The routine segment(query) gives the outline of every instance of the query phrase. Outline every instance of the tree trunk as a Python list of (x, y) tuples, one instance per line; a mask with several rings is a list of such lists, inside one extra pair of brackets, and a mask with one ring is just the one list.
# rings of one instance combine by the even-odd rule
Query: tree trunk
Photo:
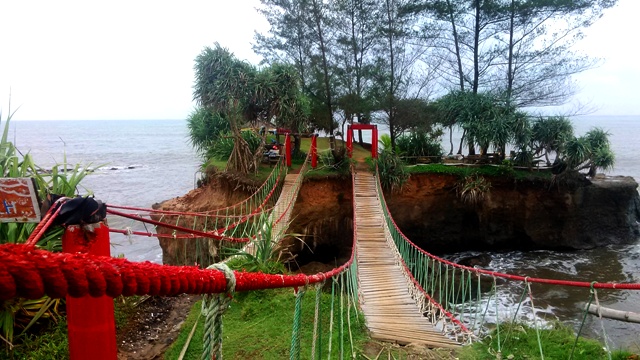
[(450, 148), (449, 155), (452, 155), (453, 153), (453, 148), (452, 133), (452, 129), (453, 125), (450, 125), (449, 128), (449, 134)]
[(333, 116), (332, 95), (330, 83), (330, 78), (327, 58), (326, 54), (327, 50), (324, 37), (322, 25), (322, 15), (319, 8), (318, 0), (313, 0), (313, 7), (316, 29), (318, 33), (319, 46), (322, 60), (322, 70), (324, 79), (325, 103), (329, 116), (329, 130), (330, 135), (333, 135)]
[(461, 56), (458, 35), (457, 31), (457, 27), (455, 21), (453, 9), (450, 0), (447, 0), (447, 4), (449, 13), (450, 21), (452, 25), (452, 29), (454, 40), (455, 51), (458, 69), (458, 74), (460, 89), (462, 91), (464, 91), (464, 72), (463, 72)]
[[(480, 27), (480, 19), (481, 15), (480, 6), (480, 0), (475, 0), (474, 4), (475, 8), (475, 15), (474, 36), (473, 59), (474, 66), (473, 91), (474, 94), (477, 94), (479, 85), (479, 49)], [(471, 153), (471, 147), (470, 149), (470, 155)]]
[(509, 29), (509, 41), (508, 58), (507, 81), (506, 98), (506, 102), (507, 106), (510, 106), (513, 88), (514, 77), (513, 62), (514, 36), (514, 29), (515, 11), (515, 7), (514, 0), (511, 0), (511, 7)]
[(389, 104), (388, 105), (389, 128), (391, 143), (391, 149), (395, 154), (395, 136), (396, 136), (394, 127), (395, 119), (394, 103), (395, 91), (395, 71), (394, 66), (395, 64), (394, 59), (393, 34), (394, 24), (391, 7), (392, 5), (391, 0), (386, 0), (387, 7), (388, 33), (388, 37), (390, 68), (391, 73), (388, 97)]

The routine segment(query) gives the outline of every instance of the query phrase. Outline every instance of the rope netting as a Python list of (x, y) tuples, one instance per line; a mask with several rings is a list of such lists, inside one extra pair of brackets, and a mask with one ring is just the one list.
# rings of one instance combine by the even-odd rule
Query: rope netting
[[(385, 225), (388, 230), (387, 241), (396, 254), (398, 263), (404, 270), (408, 286), (414, 299), (433, 323), (441, 326), (444, 332), (461, 342), (468, 343), (476, 339), (481, 339), (489, 334), (496, 337), (494, 353), (499, 357), (506, 342), (516, 337), (511, 333), (514, 325), (523, 324), (535, 329), (537, 335), (541, 358), (544, 359), (543, 345), (540, 341), (540, 330), (551, 327), (552, 323), (544, 320), (539, 313), (546, 313), (546, 309), (536, 308), (530, 284), (540, 284), (584, 288), (587, 305), (584, 310), (581, 323), (571, 352), (575, 349), (587, 315), (587, 310), (600, 289), (625, 290), (640, 290), (640, 283), (586, 282), (527, 277), (460, 265), (429, 253), (416, 245), (402, 233), (392, 217), (386, 202), (378, 176), (376, 176), (378, 195), (381, 201), (385, 218)], [(599, 303), (596, 308), (607, 353), (611, 357)], [(519, 295), (514, 289), (521, 289)], [(519, 286), (511, 286), (515, 281)]]
[[(132, 234), (139, 235), (172, 238), (183, 238), (206, 237), (223, 240), (246, 242), (245, 231), (249, 222), (263, 212), (270, 212), (277, 201), (288, 168), (284, 164), (281, 159), (274, 167), (269, 176), (257, 190), (249, 197), (233, 205), (211, 210), (196, 212), (170, 211), (108, 204), (108, 210), (110, 214), (153, 225), (163, 230), (158, 233), (138, 232)], [(126, 229), (122, 230), (111, 229), (112, 232), (128, 233)]]

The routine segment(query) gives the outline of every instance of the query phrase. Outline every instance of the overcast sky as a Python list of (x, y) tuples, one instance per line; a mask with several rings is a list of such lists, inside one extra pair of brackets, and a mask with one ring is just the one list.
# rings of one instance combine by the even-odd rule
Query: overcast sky
[[(192, 93), (194, 59), (204, 47), (218, 42), (235, 53), (237, 57), (256, 63), (260, 60), (251, 49), (255, 28), (266, 32), (268, 23), (253, 9), (259, 4), (258, 0), (158, 1), (111, 0), (107, 2), (75, 1), (0, 1), (0, 105), (3, 120), (6, 116), (10, 88), (12, 107), (20, 106), (14, 120), (184, 119), (193, 108)], [(640, 71), (636, 46), (640, 33), (636, 23), (640, 8), (640, 0), (619, 0), (619, 4), (587, 31), (587, 37), (578, 47), (588, 55), (605, 59), (602, 66), (575, 77), (582, 91), (574, 99), (595, 109), (594, 115), (640, 115)]]

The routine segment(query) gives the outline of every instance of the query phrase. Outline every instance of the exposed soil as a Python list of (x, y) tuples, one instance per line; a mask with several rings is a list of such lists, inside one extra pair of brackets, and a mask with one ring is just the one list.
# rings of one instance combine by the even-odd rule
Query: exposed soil
[(118, 359), (127, 359), (142, 360), (161, 359), (165, 351), (176, 339), (183, 323), (193, 305), (201, 296), (191, 295), (181, 295), (174, 297), (150, 297), (138, 306), (134, 316), (130, 318), (129, 323), (117, 331)]

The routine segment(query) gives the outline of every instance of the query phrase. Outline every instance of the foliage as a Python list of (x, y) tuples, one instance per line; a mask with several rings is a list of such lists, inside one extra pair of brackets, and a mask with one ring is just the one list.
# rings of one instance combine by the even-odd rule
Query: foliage
[(187, 125), (189, 132), (190, 141), (197, 152), (201, 154), (206, 154), (212, 145), (216, 141), (225, 133), (230, 131), (229, 123), (220, 112), (213, 112), (202, 107), (198, 107), (192, 111), (187, 120)]
[(384, 133), (379, 136), (378, 142), (382, 148), (382, 150), (386, 150), (391, 151), (391, 138), (389, 134)]
[[(231, 133), (224, 133), (216, 141), (211, 144), (208, 150), (207, 157), (221, 161), (227, 161), (231, 155), (235, 144), (235, 140)], [(251, 153), (254, 153), (261, 148), (261, 138), (254, 132), (250, 130), (241, 131), (241, 137), (246, 143)]]
[(383, 150), (378, 154), (378, 158), (372, 163), (374, 168), (371, 170), (375, 173), (376, 169), (375, 168), (377, 165), (377, 172), (383, 189), (393, 192), (394, 191), (399, 191), (404, 185), (409, 178), (409, 174), (405, 168), (405, 165), (398, 155), (388, 150)]
[(549, 117), (541, 117), (532, 122), (531, 130), (532, 156), (536, 158), (544, 156), (548, 167), (551, 165), (550, 155), (555, 153), (556, 157), (563, 153), (566, 143), (573, 138), (573, 126), (568, 118), (560, 116), (553, 116)]
[(341, 175), (345, 175), (350, 174), (351, 168), (351, 160), (346, 155), (344, 147), (340, 147), (333, 151), (329, 149), (318, 153), (319, 163), (322, 164), (317, 170), (327, 169), (333, 172), (337, 173)]
[[(67, 335), (67, 323), (63, 318), (56, 322), (50, 322), (42, 328), (36, 333), (23, 336), (15, 346), (9, 358), (18, 359), (43, 360), (54, 360), (69, 359), (69, 353)], [(0, 357), (3, 355), (0, 351)]]
[[(541, 357), (537, 334), (535, 329), (521, 324), (508, 324), (504, 323), (499, 326), (502, 338), (497, 335), (495, 331), (482, 341), (462, 349), (458, 353), (460, 360), (486, 360), (499, 358), (530, 359), (540, 359)], [(601, 343), (595, 340), (580, 338), (574, 351), (575, 334), (572, 329), (557, 322), (551, 329), (539, 329), (543, 354), (546, 359), (570, 359), (573, 350), (573, 359), (608, 359), (607, 354)], [(630, 353), (621, 351), (613, 351), (610, 359), (622, 360), (632, 358)], [(498, 342), (501, 338), (501, 355), (497, 355)], [(508, 334), (507, 340), (504, 335)]]
[(229, 127), (234, 138), (234, 145), (226, 169), (245, 174), (256, 170), (262, 156), (262, 152), (251, 152), (249, 146), (243, 138), (240, 129), (245, 124), (258, 121), (269, 124), (275, 120), (275, 126), (287, 127), (296, 131), (304, 128), (309, 110), (308, 99), (300, 93), (299, 80), (294, 69), (290, 65), (274, 64), (267, 68), (260, 70), (249, 64), (238, 59), (226, 49), (216, 43), (214, 48), (206, 47), (195, 59), (195, 73), (194, 98), (200, 106), (210, 111), (217, 113), (229, 122)]
[(514, 164), (513, 160), (503, 160), (501, 164), (498, 167), (498, 172), (501, 176), (508, 177), (515, 177), (516, 173), (514, 169)]
[[(583, 30), (591, 25), (608, 9), (615, 5), (618, 0), (534, 0), (480, 1), (458, 0), (357, 0), (303, 1), (261, 0), (259, 11), (270, 25), (268, 32), (255, 35), (254, 49), (268, 65), (284, 62), (292, 65), (300, 78), (301, 90), (309, 101), (310, 117), (316, 129), (322, 129), (331, 134), (337, 125), (333, 115), (342, 115), (342, 124), (357, 120), (362, 123), (380, 121), (390, 125), (391, 148), (395, 150), (396, 139), (405, 130), (414, 128), (416, 123), (431, 123), (430, 99), (454, 89), (475, 95), (488, 94), (500, 99), (502, 105), (492, 110), (507, 110), (508, 114), (491, 115), (492, 121), (467, 122), (465, 129), (471, 132), (469, 139), (483, 150), (492, 145), (502, 150), (513, 130), (508, 130), (510, 125), (523, 117), (512, 110), (524, 107), (558, 105), (567, 102), (576, 88), (570, 77), (594, 66), (598, 62), (572, 51), (572, 47), (583, 38)], [(455, 121), (442, 124), (452, 132)], [(474, 110), (475, 116), (488, 119), (487, 115)]]
[[(65, 158), (63, 163), (55, 165), (49, 172), (44, 172), (34, 163), (30, 154), (26, 154), (20, 158), (19, 153), (12, 142), (8, 141), (9, 124), (13, 113), (10, 112), (5, 121), (4, 130), (0, 139), (0, 177), (16, 178), (29, 177), (34, 179), (40, 198), (44, 199), (49, 194), (58, 194), (70, 197), (74, 196), (80, 183), (92, 170), (88, 167), (77, 165), (70, 170)], [(18, 338), (26, 336), (28, 330), (37, 324), (42, 324), (41, 320), (56, 320), (59, 318), (58, 307), (62, 301), (58, 299), (54, 300), (47, 297), (34, 300), (16, 298), (0, 302), (0, 334), (10, 345)], [(24, 243), (32, 233), (37, 224), (33, 223), (0, 223), (0, 243)], [(62, 227), (55, 227), (48, 230), (39, 241), (37, 246), (50, 251), (62, 251), (61, 239), (63, 231)], [(15, 336), (15, 329), (21, 331)]]
[(439, 137), (427, 132), (422, 130), (418, 130), (410, 133), (411, 134), (400, 136), (397, 141), (397, 149), (399, 154), (410, 157), (431, 156), (442, 156), (443, 152)]
[(491, 184), (486, 178), (475, 172), (462, 178), (460, 182), (457, 183), (456, 188), (456, 192), (463, 201), (473, 206), (479, 204), (490, 190)]
[(255, 238), (252, 242), (254, 249), (248, 250), (227, 249), (228, 254), (232, 257), (228, 263), (231, 268), (251, 272), (259, 272), (275, 274), (281, 274), (286, 272), (283, 262), (289, 259), (289, 254), (286, 248), (282, 247), (282, 240), (287, 237), (292, 237), (302, 241), (298, 235), (292, 234), (285, 234), (286, 224), (278, 226), (269, 212), (262, 212), (256, 221), (252, 225), (251, 234), (255, 234)]
[(263, 7), (259, 9), (271, 26), (270, 30), (268, 35), (257, 34), (254, 50), (264, 57), (266, 63), (273, 64), (285, 61), (294, 65), (295, 70), (300, 80), (305, 95), (309, 102), (309, 119), (313, 124), (315, 128), (325, 130), (332, 136), (336, 125), (333, 116), (338, 97), (335, 90), (336, 80), (334, 72), (334, 63), (329, 53), (330, 49), (333, 45), (330, 34), (327, 30), (330, 21), (328, 4), (319, 0), (299, 1), (261, 0)]
[(594, 177), (597, 170), (607, 170), (612, 168), (616, 159), (610, 148), (609, 133), (600, 128), (594, 128), (581, 137), (571, 139), (565, 144), (565, 151), (559, 162), (567, 165), (568, 169), (576, 171), (580, 171), (588, 169), (588, 175)]
[(416, 98), (410, 98), (406, 99), (399, 99), (396, 101), (395, 118), (395, 129), (398, 135), (408, 131), (415, 131), (438, 134), (439, 136), (440, 129), (434, 129), (437, 119), (437, 107), (424, 99)]
[(439, 99), (436, 103), (436, 107), (440, 123), (446, 126), (458, 125), (464, 129), (466, 140), (470, 146), (469, 153), (474, 154), (473, 144), (480, 148), (481, 154), (486, 154), (491, 146), (504, 155), (505, 146), (516, 138), (521, 129), (527, 125), (527, 119), (525, 114), (518, 111), (513, 107), (507, 105), (502, 97), (489, 93), (474, 93), (467, 91), (453, 91)]
[(500, 177), (505, 176), (504, 171), (508, 172), (507, 176), (512, 177), (516, 180), (531, 180), (536, 179), (547, 180), (551, 180), (551, 172), (531, 172), (529, 171), (516, 169), (508, 170), (501, 169), (502, 165), (499, 167), (487, 165), (484, 166), (474, 167), (470, 169), (466, 167), (450, 166), (442, 164), (423, 164), (410, 167), (406, 170), (412, 174), (418, 174), (423, 173), (438, 174), (455, 176), (463, 178), (469, 176), (474, 173), (486, 177)]
[[(290, 288), (236, 293), (230, 307), (224, 315), (224, 339), (222, 348), (224, 359), (276, 359), (289, 358), (295, 300)], [(323, 291), (321, 295), (321, 328), (322, 358), (339, 358), (338, 351), (340, 340), (340, 332), (338, 327), (340, 322), (339, 308), (340, 298), (334, 298), (335, 313), (333, 323), (333, 332), (328, 331), (331, 326), (330, 313), (332, 298), (331, 293)], [(302, 359), (309, 355), (313, 336), (314, 314), (316, 291), (308, 288), (302, 302), (301, 325), (300, 332)], [(361, 354), (368, 338), (362, 315), (353, 309), (347, 314), (347, 299), (344, 299), (344, 315), (345, 333), (347, 324), (351, 323), (351, 332), (355, 345), (354, 349), (356, 354)], [(201, 311), (201, 302), (194, 305), (175, 343), (165, 352), (165, 359), (176, 359)], [(201, 316), (184, 359), (200, 359), (202, 353), (203, 319)], [(345, 355), (350, 353), (349, 337), (345, 334)], [(328, 356), (329, 332), (332, 337), (332, 356)]]

